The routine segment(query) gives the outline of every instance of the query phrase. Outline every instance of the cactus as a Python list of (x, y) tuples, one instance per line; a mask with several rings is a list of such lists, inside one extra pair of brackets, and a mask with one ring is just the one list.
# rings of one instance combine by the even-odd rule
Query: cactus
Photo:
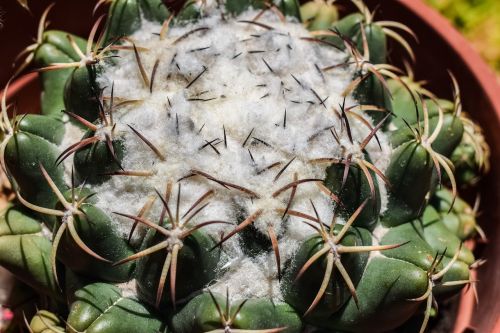
[(31, 332), (152, 332), (193, 333), (214, 332), (297, 333), (305, 331), (380, 332), (396, 329), (410, 320), (423, 317), (419, 331), (425, 331), (437, 302), (455, 295), (465, 286), (475, 285), (468, 271), (476, 265), (473, 254), (461, 243), (484, 233), (476, 221), (478, 203), (472, 208), (457, 195), (462, 186), (472, 186), (488, 170), (488, 149), (479, 126), (462, 111), (458, 82), (451, 76), (452, 102), (437, 98), (407, 70), (407, 74), (388, 63), (388, 37), (396, 40), (413, 57), (411, 46), (402, 36), (415, 37), (402, 23), (374, 20), (374, 15), (361, 1), (352, 0), (360, 12), (339, 18), (336, 3), (315, 0), (301, 6), (294, 0), (273, 3), (253, 0), (188, 1), (175, 16), (158, 0), (100, 0), (97, 7), (109, 5), (108, 17), (99, 16), (87, 40), (59, 31), (44, 31), (51, 6), (42, 15), (36, 42), (21, 53), (24, 58), (17, 73), (30, 66), (39, 71), (43, 89), (41, 115), (8, 115), (7, 86), (2, 96), (0, 161), (16, 195), (0, 219), (0, 263), (37, 295), (37, 312), (29, 312), (24, 320)]

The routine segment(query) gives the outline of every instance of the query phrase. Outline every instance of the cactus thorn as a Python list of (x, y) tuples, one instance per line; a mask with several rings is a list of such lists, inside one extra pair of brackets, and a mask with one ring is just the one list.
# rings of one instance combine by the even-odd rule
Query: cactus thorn
[(149, 140), (142, 134), (140, 132), (130, 125), (127, 125), (148, 147), (153, 151), (160, 160), (165, 161), (166, 159), (163, 153)]
[[(114, 263), (113, 267), (148, 256), (161, 250), (166, 250), (167, 254), (163, 266), (158, 285), (155, 304), (157, 308), (159, 307), (162, 297), (167, 275), (170, 274), (170, 294), (172, 305), (176, 307), (176, 294), (175, 290), (177, 273), (177, 261), (179, 252), (183, 246), (183, 240), (190, 236), (194, 231), (213, 224), (232, 224), (228, 222), (218, 220), (214, 220), (202, 222), (192, 227), (187, 226), (193, 217), (197, 215), (206, 205), (195, 211), (189, 215), (198, 205), (212, 195), (210, 191), (204, 194), (189, 208), (187, 212), (180, 217), (181, 185), (179, 182), (178, 186), (175, 215), (173, 216), (169, 206), (169, 203), (172, 190), (172, 182), (167, 182), (165, 198), (155, 189), (163, 204), (164, 208), (161, 214), (161, 219), (159, 224), (154, 223), (144, 217), (145, 213), (139, 216), (116, 212), (112, 213), (133, 220), (134, 224), (132, 228), (135, 228), (135, 223), (140, 223), (158, 232), (164, 236), (165, 240), (157, 244)], [(171, 227), (168, 229), (162, 226), (164, 214), (168, 214), (168, 221)], [(143, 206), (139, 215), (145, 210)]]
[(232, 329), (231, 327), (239, 314), (245, 305), (247, 301), (246, 299), (240, 302), (233, 313), (230, 313), (231, 307), (228, 288), (226, 291), (226, 296), (225, 300), (226, 302), (224, 311), (221, 306), (210, 289), (207, 290), (209, 294), (215, 307), (221, 323), (222, 329), (218, 329), (212, 330), (206, 333), (278, 333), (282, 332), (288, 328), (286, 327), (282, 327), (270, 329), (258, 329), (254, 330), (240, 329)]
[[(319, 224), (320, 228), (319, 232), (323, 240), (323, 248), (309, 258), (307, 262), (302, 266), (295, 278), (296, 283), (310, 267), (323, 256), (326, 255), (326, 268), (320, 288), (312, 303), (304, 314), (305, 317), (312, 312), (319, 303), (326, 290), (333, 272), (334, 266), (338, 269), (357, 306), (359, 306), (357, 297), (354, 285), (343, 265), (340, 260), (342, 253), (356, 253), (363, 252), (380, 251), (393, 249), (401, 246), (405, 244), (400, 244), (368, 246), (344, 246), (339, 244), (351, 226), (367, 204), (369, 199), (366, 199), (357, 209), (337, 234), (334, 234), (334, 225), (326, 226), (322, 223), (312, 202), (311, 203), (317, 217), (310, 219)], [(329, 228), (328, 232), (325, 228)]]

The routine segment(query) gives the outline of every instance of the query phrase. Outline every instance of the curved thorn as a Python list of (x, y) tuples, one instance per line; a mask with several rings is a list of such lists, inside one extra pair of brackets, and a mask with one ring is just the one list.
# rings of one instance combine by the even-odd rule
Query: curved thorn
[(94, 136), (94, 137), (87, 138), (75, 143), (71, 145), (62, 152), (56, 159), (55, 163), (58, 165), (60, 164), (72, 154), (80, 150), (89, 145), (99, 141), (99, 138)]
[[(143, 217), (147, 215), (151, 209), (153, 205), (156, 200), (156, 196), (150, 196), (147, 201), (140, 210), (138, 215), (136, 216), (141, 217)], [(128, 243), (130, 243), (131, 239), (136, 228), (139, 222), (135, 221), (134, 222), (128, 237)]]
[(363, 202), (356, 210), (351, 216), (342, 228), (338, 234), (334, 237), (334, 241), (336, 244), (340, 242), (348, 230), (359, 215), (362, 212), (369, 200), (369, 198), (368, 198), (363, 201)]
[(294, 280), (295, 284), (303, 275), (309, 268), (309, 267), (322, 257), (323, 255), (327, 253), (331, 250), (330, 246), (329, 246), (325, 244), (322, 249), (317, 252), (312, 256), (310, 257), (306, 263), (302, 266)]
[(38, 27), (37, 34), (37, 44), (41, 44), (43, 37), (44, 30), (47, 28), (47, 18), (49, 13), (55, 5), (55, 2), (53, 2), (45, 9), (41, 16)]
[(168, 273), (171, 265), (172, 253), (168, 252), (163, 265), (160, 277), (158, 284), (156, 298), (155, 305), (158, 310), (162, 297), (165, 284), (167, 276)]
[(172, 13), (163, 23), (160, 32), (160, 40), (164, 40), (168, 33), (170, 25), (170, 23), (174, 17), (175, 15)]
[(364, 161), (359, 159), (358, 161), (357, 159), (357, 164), (362, 171), (369, 185), (370, 191), (370, 199), (374, 200), (373, 199), (376, 197), (376, 192), (374, 180), (370, 172), (364, 163)]
[(54, 279), (58, 288), (61, 289), (58, 277), (57, 270), (57, 252), (59, 245), (61, 239), (67, 227), (66, 223), (62, 222), (55, 235), (53, 240), (52, 241), (52, 247), (50, 259), (51, 259), (51, 263), (52, 273), (54, 277)]
[(173, 247), (172, 252), (171, 266), (170, 275), (170, 293), (172, 305), (175, 311), (176, 305), (176, 288), (177, 266), (177, 261), (180, 248), (179, 244), (175, 244)]
[(268, 227), (268, 234), (271, 240), (272, 246), (275, 256), (276, 264), (277, 266), (278, 280), (281, 280), (281, 260), (277, 237), (273, 227), (270, 224)]
[(25, 313), (24, 310), (22, 311), (23, 319), (24, 323), (29, 332), (30, 333), (34, 333), (34, 332), (30, 326), (29, 322), (28, 321)]
[(345, 269), (340, 260), (341, 259), (338, 259), (333, 262), (339, 271), (349, 291), (355, 302), (356, 306), (359, 311), (359, 300), (357, 296), (356, 289), (348, 273)]
[(409, 43), (408, 43), (404, 37), (403, 37), (397, 32), (391, 29), (387, 28), (382, 29), (385, 34), (393, 39), (403, 47), (410, 57), (412, 62), (415, 63), (416, 59), (415, 54)]
[(90, 55), (92, 51), (93, 42), (98, 28), (105, 15), (101, 15), (96, 21), (92, 27), (87, 41), (86, 52), (87, 55)]
[(71, 236), (77, 245), (88, 254), (96, 259), (107, 263), (111, 263), (111, 261), (104, 258), (99, 255), (90, 249), (83, 241), (79, 236), (75, 228), (74, 224), (74, 220), (73, 216), (69, 216), (68, 218), (67, 225)]
[(166, 158), (165, 157), (161, 151), (150, 141), (143, 135), (138, 131), (130, 125), (127, 125), (147, 146), (155, 153), (160, 160), (165, 161)]
[(409, 243), (410, 242), (403, 242), (405, 243), (396, 244), (384, 245), (362, 246), (345, 246), (339, 245), (337, 249), (338, 253), (359, 253), (363, 252), (380, 251), (388, 250), (396, 248), (398, 248)]
[(369, 162), (365, 160), (363, 162), (365, 166), (377, 174), (382, 180), (386, 185), (386, 186), (391, 187), (391, 184), (389, 180), (376, 166)]
[(426, 299), (432, 294), (432, 290), (433, 286), (431, 281), (428, 281), (428, 286), (426, 291), (422, 296), (415, 298), (411, 299), (407, 299), (407, 301), (418, 302), (420, 302)]
[(32, 210), (43, 214), (55, 216), (64, 216), (65, 212), (59, 210), (51, 209), (35, 205), (25, 200), (22, 196), (19, 191), (16, 191), (16, 196), (19, 201), (26, 207)]
[(318, 292), (315, 298), (312, 303), (304, 314), (304, 317), (308, 315), (316, 307), (326, 291), (327, 286), (330, 281), (331, 276), (333, 272), (334, 261), (334, 257), (333, 253), (329, 253), (327, 256), (327, 265), (325, 271), (325, 272), (322, 283)]
[(188, 210), (183, 214), (181, 218), (184, 218), (194, 209), (202, 202), (208, 198), (214, 195), (215, 191), (214, 190), (210, 190), (206, 192), (196, 200)]
[(216, 248), (218, 247), (230, 238), (244, 229), (254, 222), (263, 212), (263, 209), (259, 209), (256, 211), (248, 217), (241, 223), (232, 231), (225, 236), (215, 245), (210, 249), (211, 251)]
[(212, 221), (207, 221), (199, 224), (195, 226), (191, 229), (184, 232), (178, 237), (182, 239), (183, 239), (189, 236), (194, 232), (197, 230), (209, 225), (216, 224), (223, 224), (232, 225), (232, 223), (224, 221), (214, 220)]
[(152, 254), (166, 248), (168, 245), (168, 241), (163, 241), (153, 246), (141, 251), (134, 254), (117, 262), (113, 263), (112, 266), (118, 266), (141, 258)]
[(128, 218), (141, 223), (155, 230), (168, 237), (172, 234), (167, 230), (161, 226), (157, 225), (142, 217), (117, 212), (113, 212), (113, 214), (114, 214)]
[(433, 295), (431, 294), (430, 293), (427, 299), (426, 307), (424, 317), (419, 333), (424, 333), (426, 329), (430, 316), (432, 308)]
[(438, 280), (444, 276), (451, 268), (453, 265), (457, 260), (460, 254), (462, 247), (463, 243), (460, 243), (458, 248), (456, 252), (452, 258), (448, 263), (441, 271), (437, 273), (432, 275), (432, 280)]
[(311, 182), (321, 182), (324, 180), (317, 178), (310, 178), (306, 179), (303, 179), (295, 181), (292, 182), (284, 186), (273, 193), (272, 196), (274, 198), (278, 196), (283, 192), (291, 188), (304, 183)]

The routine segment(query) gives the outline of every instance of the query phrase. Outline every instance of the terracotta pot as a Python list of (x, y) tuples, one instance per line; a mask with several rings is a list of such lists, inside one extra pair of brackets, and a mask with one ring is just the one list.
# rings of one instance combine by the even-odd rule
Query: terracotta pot
[[(480, 303), (476, 305), (471, 291), (462, 295), (455, 325), (454, 332), (500, 332), (500, 267), (498, 263), (500, 255), (500, 169), (496, 167), (496, 161), (500, 161), (500, 145), (496, 145), (500, 140), (500, 88), (492, 71), (461, 35), (451, 25), (448, 21), (419, 0), (364, 0), (373, 8), (378, 5), (377, 20), (392, 19), (402, 22), (410, 27), (419, 38), (419, 44), (414, 47), (417, 59), (416, 68), (416, 78), (429, 81), (429, 89), (439, 96), (451, 98), (450, 80), (446, 70), (451, 70), (457, 78), (461, 88), (463, 106), (484, 129), (492, 150), (492, 169), (481, 184), (483, 214), (480, 219), (481, 224), (488, 236), (489, 242), (487, 246), (481, 245), (477, 246), (475, 251), (478, 258), (485, 258), (489, 261), (476, 271)], [(39, 85), (37, 81), (37, 74), (29, 74), (13, 82), (8, 95), (9, 101), (17, 101), (20, 110), (24, 112), (37, 112), (39, 108)], [(74, 21), (75, 12), (71, 11), (68, 16), (63, 16), (62, 24), (54, 26), (79, 34), (91, 25), (90, 13), (94, 1), (77, 1), (79, 9), (78, 19)], [(392, 63), (401, 64), (401, 51), (396, 46), (391, 53)], [(35, 1), (38, 13), (50, 1)], [(2, 56), (1, 63), (2, 70), (9, 65)], [(0, 83), (4, 83), (7, 78), (3, 75), (0, 79)], [(67, 2), (62, 1), (59, 5), (68, 6)], [(62, 19), (56, 12), (53, 16)], [(17, 52), (11, 50), (10, 54)]]

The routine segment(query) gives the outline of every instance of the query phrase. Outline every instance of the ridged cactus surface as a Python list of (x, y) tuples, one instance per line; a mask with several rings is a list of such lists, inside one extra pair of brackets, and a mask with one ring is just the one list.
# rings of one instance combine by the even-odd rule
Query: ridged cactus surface
[(16, 196), (0, 218), (0, 264), (15, 274), (24, 293), (14, 288), (13, 299), (26, 297), (28, 289), (33, 301), (17, 306), (18, 316), (31, 332), (130, 332), (215, 333), (386, 332), (406, 324), (405, 330), (424, 332), (438, 303), (459, 293), (462, 287), (475, 284), (469, 272), (480, 264), (463, 242), (485, 234), (476, 222), (479, 200), (473, 208), (457, 196), (461, 188), (472, 188), (488, 169), (489, 150), (478, 125), (462, 110), (459, 85), (450, 74), (451, 101), (439, 99), (415, 79), (409, 67), (404, 72), (389, 63), (391, 48), (400, 47), (413, 62), (412, 31), (399, 22), (378, 21), (362, 2), (353, 0), (357, 12), (342, 16), (333, 2), (315, 1), (300, 5), (294, 0), (273, 3), (256, 0), (189, 1), (175, 15), (159, 0), (100, 0), (98, 6), (109, 5), (109, 15), (98, 17), (87, 41), (62, 31), (44, 30), (51, 6), (42, 16), (36, 42), (22, 53), (27, 56), (19, 71), (31, 66), (39, 72), (42, 85), (41, 114), (8, 116), (10, 107), (3, 94), (1, 162)]

